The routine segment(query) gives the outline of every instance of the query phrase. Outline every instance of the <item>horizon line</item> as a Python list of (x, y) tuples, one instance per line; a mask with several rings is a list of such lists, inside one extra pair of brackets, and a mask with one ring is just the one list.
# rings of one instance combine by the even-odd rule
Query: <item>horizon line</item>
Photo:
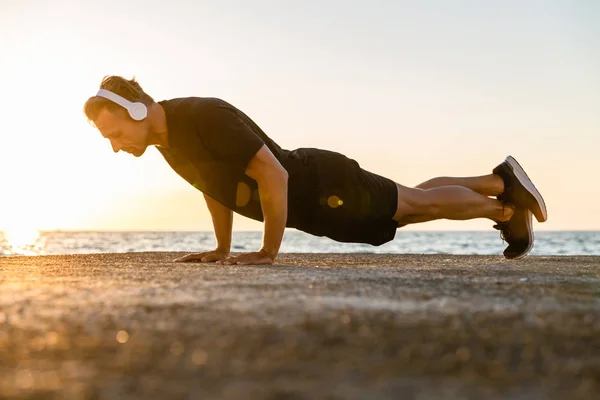
[[(112, 230), (102, 229), (97, 230), (81, 229), (53, 229), (49, 230), (39, 229), (31, 229), (40, 233), (54, 233), (58, 232), (73, 233), (81, 233), (85, 232), (90, 233), (171, 233), (214, 233), (214, 230), (165, 230), (159, 229), (155, 230), (145, 229), (138, 230), (116, 229)], [(493, 229), (487, 230), (480, 229), (462, 230), (458, 229), (436, 230), (419, 230), (398, 228), (398, 231), (409, 232), (419, 232), (440, 233), (455, 232), (453, 233), (468, 232), (497, 232)], [(536, 229), (535, 232), (600, 232), (600, 228), (596, 229)], [(236, 232), (245, 233), (262, 233), (264, 230), (233, 230), (232, 233)], [(5, 230), (0, 228), (0, 233), (10, 232), (11, 229)], [(288, 229), (293, 229), (297, 232), (301, 232), (309, 235), (311, 234), (292, 228), (285, 228)]]

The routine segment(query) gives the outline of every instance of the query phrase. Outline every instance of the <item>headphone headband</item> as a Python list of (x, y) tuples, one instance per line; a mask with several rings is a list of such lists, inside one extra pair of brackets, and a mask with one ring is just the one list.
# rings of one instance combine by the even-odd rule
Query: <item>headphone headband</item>
[(131, 102), (128, 100), (117, 94), (105, 89), (99, 89), (96, 95), (107, 99), (119, 105), (127, 110), (131, 118), (137, 121), (141, 121), (147, 117), (147, 106), (140, 102)]

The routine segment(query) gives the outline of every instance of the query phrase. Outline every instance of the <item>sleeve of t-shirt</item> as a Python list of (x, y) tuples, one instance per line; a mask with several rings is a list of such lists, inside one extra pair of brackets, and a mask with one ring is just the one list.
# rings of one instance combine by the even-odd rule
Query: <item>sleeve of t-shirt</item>
[(204, 144), (217, 160), (221, 161), (228, 164), (238, 166), (244, 170), (246, 169), (250, 161), (264, 144), (263, 140), (239, 117), (235, 111), (223, 106), (217, 106), (211, 109), (210, 114), (205, 116), (205, 122), (199, 133)]

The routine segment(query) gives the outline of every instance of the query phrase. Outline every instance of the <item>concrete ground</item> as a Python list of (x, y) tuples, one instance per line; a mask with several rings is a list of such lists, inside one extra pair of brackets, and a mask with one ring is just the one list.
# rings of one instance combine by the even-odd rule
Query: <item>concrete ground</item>
[(170, 262), (184, 253), (131, 253), (32, 257), (0, 257), (0, 399), (30, 398), (41, 399), (351, 399), (504, 398), (509, 399), (598, 398), (600, 391), (600, 257), (529, 257), (515, 263), (493, 256), (334, 254), (282, 254), (273, 266), (219, 266), (212, 264)]

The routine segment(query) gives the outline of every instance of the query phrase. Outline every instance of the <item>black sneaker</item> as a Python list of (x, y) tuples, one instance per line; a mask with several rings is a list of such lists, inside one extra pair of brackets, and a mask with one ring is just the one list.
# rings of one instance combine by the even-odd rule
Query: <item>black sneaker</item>
[(547, 220), (547, 212), (544, 200), (541, 195), (523, 169), (519, 164), (512, 156), (508, 156), (504, 162), (494, 168), (493, 173), (500, 176), (504, 180), (505, 190), (501, 195), (497, 196), (498, 200), (520, 207), (528, 209), (534, 214), (538, 222), (543, 222)]
[(533, 246), (534, 236), (532, 225), (532, 212), (526, 208), (517, 208), (509, 221), (497, 223), (493, 228), (500, 230), (502, 239), (508, 243), (508, 247), (504, 251), (505, 258), (510, 259), (520, 259), (529, 253)]

